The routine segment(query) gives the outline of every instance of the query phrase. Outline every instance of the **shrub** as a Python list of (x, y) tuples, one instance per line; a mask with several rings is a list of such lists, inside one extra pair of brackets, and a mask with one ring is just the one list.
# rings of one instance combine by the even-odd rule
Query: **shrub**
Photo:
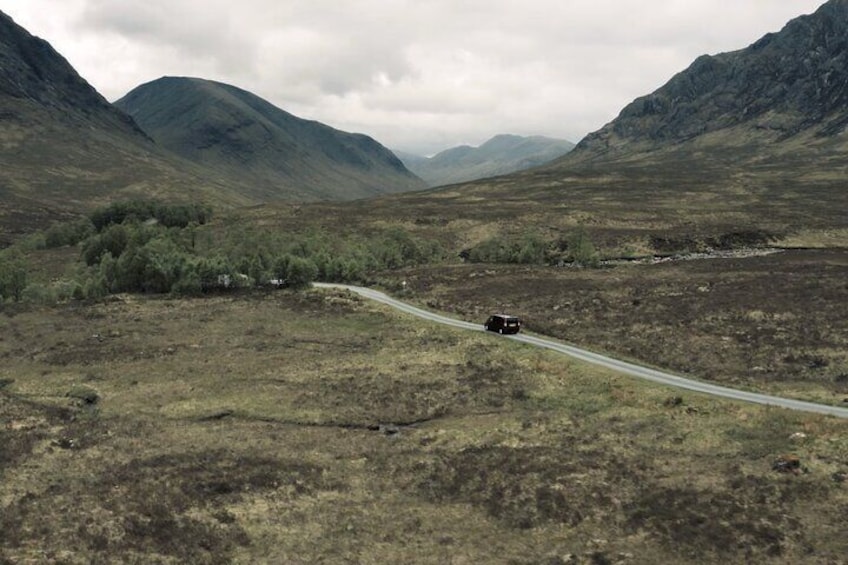
[(318, 277), (318, 269), (314, 262), (308, 259), (291, 255), (283, 255), (276, 262), (274, 268), (274, 278), (283, 281), (285, 285), (294, 288), (302, 288), (307, 286)]
[(89, 218), (83, 218), (79, 220), (68, 222), (64, 222), (51, 226), (44, 234), (46, 248), (53, 248), (76, 245), (85, 240), (95, 233), (94, 226)]
[(469, 261), (483, 263), (543, 264), (547, 260), (549, 245), (538, 233), (531, 231), (517, 236), (496, 236), (484, 241), (467, 251), (465, 255)]
[(598, 267), (600, 258), (597, 251), (588, 234), (585, 229), (581, 227), (572, 234), (568, 240), (568, 251), (569, 257), (574, 263), (588, 267)]
[(69, 390), (66, 394), (66, 396), (80, 401), (85, 404), (90, 405), (96, 404), (99, 400), (99, 395), (95, 389), (82, 385), (76, 385)]
[(57, 300), (56, 292), (51, 288), (42, 284), (33, 283), (28, 285), (24, 290), (22, 294), (22, 301), (32, 304), (46, 305), (55, 303)]

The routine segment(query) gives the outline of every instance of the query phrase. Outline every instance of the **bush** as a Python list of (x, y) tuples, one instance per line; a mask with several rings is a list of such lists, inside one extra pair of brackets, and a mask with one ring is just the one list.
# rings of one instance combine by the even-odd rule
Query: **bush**
[(41, 284), (34, 284), (36, 283), (27, 285), (22, 294), (22, 301), (31, 304), (47, 305), (55, 303), (57, 300), (56, 292), (51, 288)]
[(96, 404), (100, 398), (97, 391), (87, 386), (81, 385), (75, 385), (66, 393), (66, 397), (72, 398), (80, 401), (84, 404), (91, 405)]
[(538, 233), (532, 231), (518, 236), (496, 236), (484, 241), (467, 251), (465, 255), (469, 261), (480, 263), (536, 264), (543, 264), (547, 261), (549, 246)]
[(185, 296), (193, 296), (201, 294), (203, 289), (201, 278), (195, 269), (191, 268), (185, 272), (181, 276), (172, 287), (171, 291), (175, 294)]
[(277, 261), (274, 267), (274, 278), (283, 282), (284, 285), (294, 288), (302, 288), (306, 287), (317, 278), (318, 273), (318, 269), (314, 262), (309, 259), (299, 257), (291, 255), (283, 255)]
[(85, 240), (95, 233), (94, 226), (88, 217), (82, 219), (70, 222), (65, 222), (51, 226), (44, 234), (45, 240), (45, 247), (49, 249), (59, 247), (76, 245)]

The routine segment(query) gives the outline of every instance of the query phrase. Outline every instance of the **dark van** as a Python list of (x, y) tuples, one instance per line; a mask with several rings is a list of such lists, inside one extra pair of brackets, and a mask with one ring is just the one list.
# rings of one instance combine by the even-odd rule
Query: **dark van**
[(489, 317), (483, 327), (488, 331), (496, 332), (502, 334), (515, 334), (519, 332), (521, 327), (521, 321), (518, 317), (502, 314), (496, 314)]

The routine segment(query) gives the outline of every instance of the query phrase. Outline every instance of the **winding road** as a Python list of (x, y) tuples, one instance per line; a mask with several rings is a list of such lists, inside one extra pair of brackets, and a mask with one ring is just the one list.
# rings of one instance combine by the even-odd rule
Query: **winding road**
[[(618, 372), (660, 384), (728, 399), (844, 418), (848, 418), (848, 408), (820, 404), (734, 389), (682, 377), (661, 371), (637, 365), (550, 340), (525, 334), (502, 336), (508, 339), (561, 353), (589, 363), (611, 369)], [(372, 300), (388, 305), (401, 311), (427, 320), (466, 330), (477, 331), (485, 331), (482, 325), (458, 320), (419, 308), (395, 299), (379, 291), (351, 285), (320, 283), (313, 283), (314, 287), (345, 289)]]

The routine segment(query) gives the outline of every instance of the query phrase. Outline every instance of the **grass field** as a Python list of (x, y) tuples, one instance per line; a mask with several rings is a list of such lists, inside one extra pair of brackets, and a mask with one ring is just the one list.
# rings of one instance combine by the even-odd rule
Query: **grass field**
[(627, 265), (598, 269), (582, 269), (522, 266), (462, 265), (413, 269), (386, 275), (384, 285), (397, 288), (400, 280), (406, 280), (406, 298), (469, 318), (482, 320), (492, 311), (505, 311), (523, 317), (529, 329), (596, 350), (722, 384), (842, 406), (848, 399), (848, 252), (835, 250), (794, 250), (758, 257), (683, 261), (649, 265)]
[[(848, 552), (844, 526), (848, 513), (848, 438), (844, 421), (721, 401), (649, 385), (488, 335), (424, 324), (342, 292), (314, 291), (299, 294), (280, 291), (177, 300), (122, 295), (103, 302), (46, 308), (4, 306), (0, 319), (0, 559), (7, 563), (224, 562), (345, 563), (621, 563), (698, 562), (838, 563)], [(788, 461), (789, 473), (772, 470), (779, 457)]]

